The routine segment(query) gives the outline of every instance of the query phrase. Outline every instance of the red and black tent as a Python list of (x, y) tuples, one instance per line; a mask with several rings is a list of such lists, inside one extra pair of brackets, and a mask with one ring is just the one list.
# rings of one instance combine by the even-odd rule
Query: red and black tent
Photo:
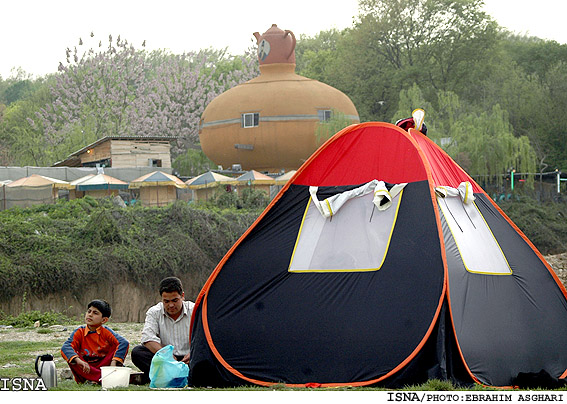
[(567, 348), (563, 341), (567, 331), (567, 292), (541, 254), (481, 188), (437, 145), (415, 129), (404, 130), (392, 124), (373, 122), (349, 126), (332, 137), (308, 159), (216, 267), (198, 297), (192, 319), (190, 377), (194, 386), (267, 385), (282, 383), (292, 386), (355, 386), (378, 385), (394, 387), (423, 382), (432, 378), (496, 386), (513, 386), (520, 374), (544, 373), (555, 379), (564, 378), (567, 370)]

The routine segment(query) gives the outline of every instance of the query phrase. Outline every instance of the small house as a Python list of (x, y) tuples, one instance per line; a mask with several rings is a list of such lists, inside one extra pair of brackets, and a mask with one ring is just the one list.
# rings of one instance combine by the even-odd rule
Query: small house
[(148, 167), (171, 168), (171, 142), (178, 139), (174, 137), (108, 136), (96, 141), (69, 155), (65, 160), (55, 163), (53, 167), (110, 167), (114, 168), (135, 167)]

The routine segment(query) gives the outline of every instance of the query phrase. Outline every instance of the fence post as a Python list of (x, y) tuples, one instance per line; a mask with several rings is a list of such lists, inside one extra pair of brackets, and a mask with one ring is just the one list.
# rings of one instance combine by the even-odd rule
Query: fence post
[(515, 170), (511, 170), (511, 191), (515, 190), (514, 189), (514, 176)]
[(557, 189), (557, 193), (560, 193), (560, 184), (561, 180), (560, 176), (560, 172), (556, 169), (556, 175)]

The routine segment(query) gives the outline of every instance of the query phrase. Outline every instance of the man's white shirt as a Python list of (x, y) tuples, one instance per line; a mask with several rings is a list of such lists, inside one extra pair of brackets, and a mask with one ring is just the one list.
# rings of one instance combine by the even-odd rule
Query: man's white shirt
[(190, 324), (194, 303), (189, 301), (184, 301), (182, 313), (175, 321), (170, 317), (164, 309), (162, 302), (150, 307), (146, 313), (146, 318), (142, 333), (141, 344), (151, 341), (159, 342), (162, 346), (173, 345), (174, 349), (173, 354), (179, 356), (184, 356), (189, 353), (190, 347), (189, 335), (190, 331)]

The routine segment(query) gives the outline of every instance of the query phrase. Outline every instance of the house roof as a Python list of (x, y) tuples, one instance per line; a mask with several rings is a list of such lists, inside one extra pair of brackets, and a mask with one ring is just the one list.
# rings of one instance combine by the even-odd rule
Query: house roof
[(291, 170), (284, 174), (275, 178), (275, 183), (280, 185), (283, 184), (287, 183), (293, 176), (296, 172), (296, 170)]

